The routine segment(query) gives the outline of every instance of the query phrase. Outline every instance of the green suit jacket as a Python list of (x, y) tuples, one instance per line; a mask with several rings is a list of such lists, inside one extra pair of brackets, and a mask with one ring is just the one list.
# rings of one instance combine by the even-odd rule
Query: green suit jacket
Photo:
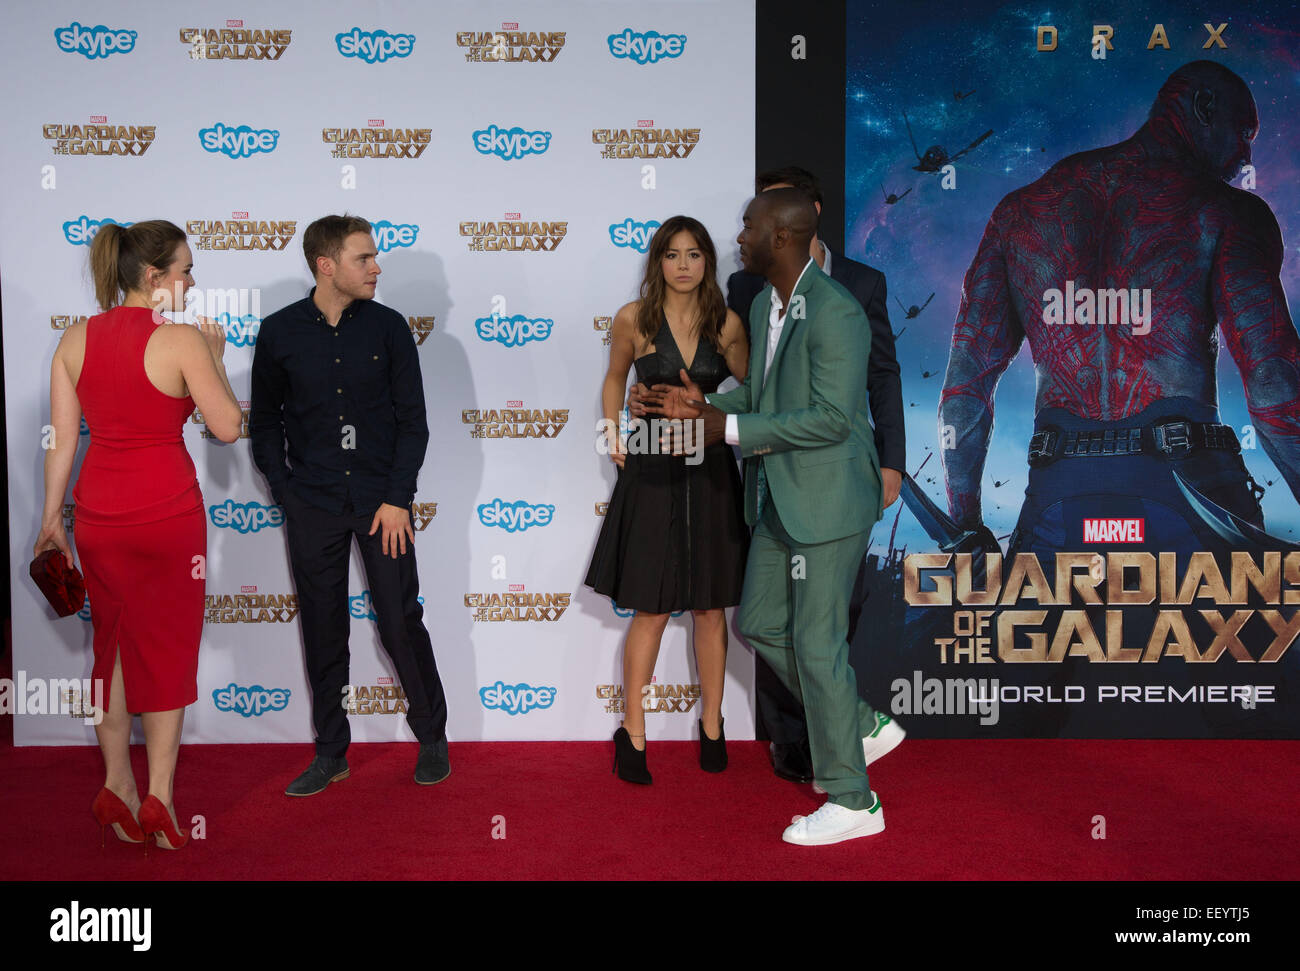
[(750, 526), (757, 524), (757, 472), (760, 459), (765, 465), (769, 494), (790, 537), (803, 544), (836, 540), (870, 528), (882, 516), (880, 467), (868, 416), (867, 373), (871, 342), (871, 328), (861, 305), (844, 287), (829, 278), (814, 263), (804, 271), (790, 300), (770, 370), (765, 374), (772, 286), (767, 286), (752, 302), (750, 313), (751, 348), (749, 370), (744, 384), (726, 393), (708, 395), (709, 402), (728, 414), (736, 414), (740, 447), (745, 460), (745, 518)]

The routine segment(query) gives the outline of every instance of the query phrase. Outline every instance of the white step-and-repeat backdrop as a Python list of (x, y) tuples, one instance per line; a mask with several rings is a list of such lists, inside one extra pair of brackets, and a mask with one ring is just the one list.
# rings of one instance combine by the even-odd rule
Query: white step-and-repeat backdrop
[[(431, 436), (416, 495), (416, 545), (426, 617), (448, 698), (450, 739), (607, 739), (621, 719), (621, 648), (629, 617), (581, 583), (616, 473), (595, 447), (609, 318), (637, 292), (650, 234), (668, 215), (688, 213), (707, 225), (720, 251), (720, 278), (737, 268), (734, 238), (753, 177), (754, 8), (750, 0), (356, 4), (322, 0), (237, 5), (195, 2), (33, 3), (7, 9), (0, 47), (4, 83), (0, 237), (13, 600), (15, 738), (18, 744), (93, 744), (93, 730), (78, 714), (91, 665), (89, 612), (58, 620), (27, 576), (42, 500), (42, 428), (49, 422), (48, 369), (63, 327), (97, 313), (85, 259), (98, 226), (165, 217), (186, 229), (195, 255), (196, 295), (228, 331), (227, 371), (244, 404), (260, 318), (304, 296), (311, 284), (300, 241), (307, 223), (326, 213), (361, 214), (374, 225), (383, 269), (377, 299), (407, 316), (420, 352)], [(186, 742), (310, 741), (310, 702), (281, 515), (253, 464), (246, 438), (230, 446), (208, 437), (198, 414), (184, 431), (209, 511), (206, 621), (199, 665), (199, 700), (186, 714)], [(359, 556), (354, 551), (350, 595), (354, 740), (409, 740), (403, 694), (377, 638)], [(651, 739), (692, 739), (700, 707), (686, 615), (670, 623), (657, 668), (656, 709), (647, 719)], [(724, 714), (732, 737), (752, 737), (752, 654), (732, 637)], [(523, 503), (539, 512), (513, 531), (482, 510)]]

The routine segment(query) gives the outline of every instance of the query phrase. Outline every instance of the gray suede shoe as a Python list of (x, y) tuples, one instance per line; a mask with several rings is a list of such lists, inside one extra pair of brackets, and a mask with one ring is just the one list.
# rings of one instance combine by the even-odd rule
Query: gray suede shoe
[(450, 775), (450, 768), (446, 740), (438, 743), (421, 744), (414, 778), (417, 783), (423, 785), (431, 785), (442, 781)]
[(340, 781), (349, 777), (350, 770), (344, 757), (335, 758), (316, 756), (310, 766), (286, 788), (285, 794), (289, 796), (307, 796), (314, 795), (324, 790), (330, 783)]

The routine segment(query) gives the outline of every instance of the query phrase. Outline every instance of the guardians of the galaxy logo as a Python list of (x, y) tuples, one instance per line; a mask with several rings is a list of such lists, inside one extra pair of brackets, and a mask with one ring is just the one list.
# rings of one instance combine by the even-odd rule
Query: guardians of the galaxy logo
[(418, 502), (412, 504), (412, 523), (414, 531), (423, 531), (435, 517), (437, 513), (437, 502)]
[(461, 31), (456, 34), (457, 46), (464, 49), (466, 62), (553, 62), (565, 45), (565, 31), (520, 31), (518, 23), (503, 23), (501, 31)]
[(296, 594), (259, 594), (253, 586), (250, 591), (238, 594), (209, 594), (205, 596), (205, 623), (288, 623), (294, 621), (298, 613), (298, 603)]
[(471, 426), (471, 438), (556, 438), (569, 419), (569, 409), (546, 409), (526, 408), (520, 401), (510, 401), (505, 409), (467, 409), (462, 411), (462, 423)]
[(181, 42), (190, 46), (190, 57), (195, 60), (278, 60), (291, 44), (291, 30), (270, 28), (256, 29), (245, 29), (242, 20), (228, 20), (224, 28), (185, 27), (180, 29), (179, 36)]
[(423, 344), (433, 330), (435, 323), (434, 315), (420, 316), (408, 316), (407, 320), (410, 331), (418, 346)]
[[(701, 698), (701, 686), (697, 684), (670, 684), (652, 683), (644, 686), (640, 707), (645, 713), (670, 712), (685, 713), (691, 711)], [(624, 686), (620, 685), (596, 685), (595, 697), (603, 703), (605, 713), (626, 713)]]
[(523, 590), (521, 585), (511, 585), (520, 589), (505, 593), (468, 593), (464, 595), (464, 606), (473, 611), (472, 618), (475, 622), (498, 622), (513, 621), (556, 622), (570, 605), (571, 593), (530, 593)]
[(88, 686), (78, 686), (62, 690), (60, 697), (64, 706), (63, 710), (73, 718), (90, 719), (96, 719), (98, 711), (102, 711), (102, 690), (93, 694)]
[[(244, 439), (250, 438), (249, 425), (250, 409), (248, 401), (241, 401), (241, 428), (239, 438)], [(191, 417), (191, 422), (202, 426), (200, 433), (204, 439), (216, 439), (215, 435), (207, 428), (205, 420), (200, 412), (196, 408)]]
[[(1060, 663), (1068, 657), (1083, 657), (1092, 662), (1157, 662), (1166, 657), (1179, 657), (1188, 663), (1214, 663), (1226, 655), (1243, 664), (1279, 662), (1300, 631), (1300, 588), (1300, 552), (1263, 552), (1258, 563), (1249, 553), (1233, 551), (1227, 583), (1212, 553), (1194, 552), (1180, 576), (1176, 553), (1123, 552), (1055, 553), (1054, 578), (1049, 581), (1036, 554), (1018, 553), (1007, 564), (1000, 553), (985, 554), (983, 570), (973, 569), (973, 554), (911, 554), (904, 559), (904, 596), (913, 607), (959, 607), (953, 614), (953, 635), (934, 638), (940, 663)], [(1157, 606), (1154, 624), (1143, 647), (1125, 643), (1125, 611)], [(1254, 652), (1243, 643), (1242, 631), (1249, 633)], [(1260, 607), (1247, 607), (1252, 590)], [(1029, 601), (1036, 609), (1021, 609)]]
[(63, 124), (49, 123), (42, 126), (43, 137), (53, 142), (52, 149), (53, 154), (63, 156), (100, 156), (109, 155), (135, 157), (143, 156), (155, 139), (156, 125), (132, 125), (108, 124), (105, 116), (91, 116), (91, 123), (83, 125), (74, 123)]
[(653, 120), (642, 120), (632, 129), (592, 129), (592, 143), (602, 145), (601, 158), (608, 159), (649, 158), (686, 159), (698, 144), (701, 130), (697, 128), (675, 129), (654, 127)]
[(503, 220), (482, 222), (464, 221), (459, 224), (459, 234), (467, 239), (468, 249), (472, 252), (495, 252), (520, 251), (554, 252), (567, 234), (567, 221), (544, 222), (524, 220), (518, 212), (505, 213)]
[(284, 250), (296, 233), (296, 221), (249, 220), (247, 212), (232, 213), (233, 218), (228, 220), (189, 220), (186, 224), (187, 235), (197, 237), (196, 248), (200, 250)]
[(431, 139), (432, 128), (390, 128), (385, 126), (384, 119), (371, 119), (365, 128), (322, 128), (322, 141), (333, 146), (330, 152), (332, 158), (375, 158), (418, 159), (428, 147)]
[(352, 715), (406, 714), (408, 710), (408, 701), (402, 686), (391, 684), (347, 685), (342, 689), (342, 705), (346, 712)]

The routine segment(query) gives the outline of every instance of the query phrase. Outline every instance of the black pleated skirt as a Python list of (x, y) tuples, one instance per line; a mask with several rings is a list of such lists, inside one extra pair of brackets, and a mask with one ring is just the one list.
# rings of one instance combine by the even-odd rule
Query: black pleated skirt
[(739, 604), (750, 535), (743, 516), (743, 491), (732, 448), (724, 443), (706, 447), (702, 463), (691, 466), (681, 457), (662, 455), (628, 455), (613, 491), (585, 581), (586, 585), (611, 598), (619, 608), (655, 613), (722, 608)]

